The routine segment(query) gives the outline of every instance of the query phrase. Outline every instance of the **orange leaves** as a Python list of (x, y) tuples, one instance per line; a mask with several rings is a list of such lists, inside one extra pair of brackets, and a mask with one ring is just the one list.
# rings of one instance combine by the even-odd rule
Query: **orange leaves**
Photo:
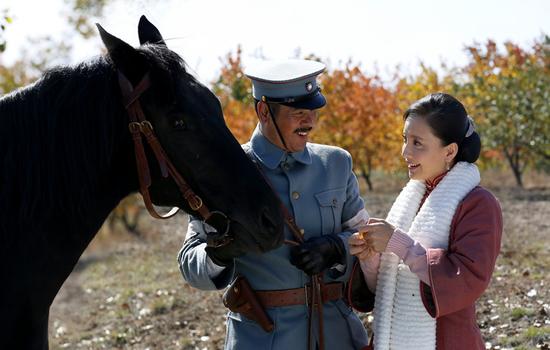
[(241, 54), (242, 52), (239, 46), (235, 54), (229, 53), (222, 62), (223, 65), (221, 70), (219, 79), (213, 84), (213, 92), (217, 95), (221, 102), (225, 120), (230, 130), (240, 143), (244, 143), (248, 141), (257, 122), (257, 118), (254, 109), (254, 101), (251, 95), (251, 81), (243, 75), (242, 70)]
[(219, 79), (214, 84), (213, 88), (216, 95), (221, 98), (224, 103), (224, 99), (230, 99), (245, 103), (252, 102), (251, 90), (252, 88), (250, 80), (245, 77), (242, 72), (242, 66), (241, 55), (242, 51), (239, 45), (235, 54), (229, 53), (222, 62), (222, 67)]
[[(465, 48), (470, 58), (465, 66), (448, 68), (444, 65), (440, 71), (420, 63), (420, 72), (408, 77), (397, 69), (391, 83), (383, 82), (377, 75), (367, 75), (361, 69), (359, 64), (348, 63), (345, 68), (329, 70), (320, 76), (322, 91), (327, 99), (327, 105), (319, 111), (319, 123), (311, 138), (315, 142), (336, 145), (348, 150), (353, 156), (356, 173), (368, 181), (373, 170), (392, 171), (402, 166), (400, 154), (403, 113), (412, 103), (430, 93), (437, 92), (447, 92), (460, 99), (475, 121), (483, 143), (483, 161), (488, 165), (498, 162), (509, 162), (518, 176), (518, 184), (525, 165), (547, 162), (549, 158), (550, 109), (548, 101), (550, 94), (550, 37), (545, 36), (528, 51), (511, 42), (505, 43), (504, 50), (500, 50), (495, 41), (489, 40), (484, 44), (475, 44)], [(251, 91), (251, 82), (242, 75), (240, 46), (235, 54), (229, 53), (222, 61), (223, 66), (218, 80), (214, 84), (214, 92), (220, 97), (228, 126), (241, 143), (248, 140), (257, 122)], [(317, 59), (313, 54), (309, 59)]]
[(248, 141), (257, 123), (257, 118), (254, 109), (253, 103), (245, 103), (235, 100), (229, 99), (223, 106), (225, 119), (229, 128), (237, 140), (242, 144)]
[(385, 88), (378, 77), (367, 76), (357, 65), (353, 66), (349, 64), (345, 69), (330, 71), (321, 76), (321, 82), (322, 90), (327, 99), (327, 106), (320, 111), (318, 127), (313, 136), (314, 140), (318, 142), (337, 145), (346, 149), (352, 154), (356, 169), (362, 176), (369, 176), (373, 169), (389, 170), (394, 168), (399, 157), (401, 125), (397, 113), (397, 100), (391, 91)]
[[(356, 169), (362, 176), (369, 176), (373, 169), (392, 170), (398, 165), (401, 140), (401, 119), (397, 100), (393, 92), (385, 87), (377, 76), (368, 76), (362, 72), (359, 66), (349, 64), (346, 68), (327, 72), (321, 76), (322, 91), (328, 101), (326, 107), (320, 110), (318, 126), (312, 136), (313, 141), (343, 147), (352, 154)], [(234, 54), (230, 53), (225, 57), (219, 79), (214, 84), (213, 89), (221, 101), (227, 126), (242, 144), (248, 140), (257, 122), (253, 99), (251, 95), (251, 83), (242, 73), (241, 51), (239, 47)]]
[[(465, 81), (460, 88), (460, 93), (468, 102), (468, 110), (475, 115), (484, 146), (488, 149), (500, 152), (513, 170), (518, 185), (522, 185), (521, 175), (528, 166), (542, 165), (550, 159), (549, 145), (550, 119), (548, 96), (550, 96), (550, 73), (549, 66), (550, 50), (544, 48), (550, 41), (546, 35), (540, 42), (536, 42), (531, 50), (525, 50), (511, 42), (504, 43), (504, 50), (499, 50), (494, 42), (489, 41), (484, 45), (476, 44), (467, 48), (472, 55), (470, 64), (462, 70)], [(497, 159), (495, 152), (486, 152), (483, 156)]]

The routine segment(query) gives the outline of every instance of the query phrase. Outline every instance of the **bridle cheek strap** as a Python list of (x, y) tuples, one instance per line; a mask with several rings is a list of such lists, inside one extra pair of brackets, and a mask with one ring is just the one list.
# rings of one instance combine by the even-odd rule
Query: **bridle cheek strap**
[(177, 170), (166, 154), (154, 132), (152, 124), (147, 120), (139, 101), (140, 96), (150, 87), (150, 80), (149, 73), (145, 74), (141, 81), (134, 88), (131, 83), (124, 75), (121, 71), (118, 71), (118, 80), (124, 102), (130, 121), (128, 126), (134, 142), (136, 163), (140, 187), (140, 192), (143, 197), (145, 205), (150, 215), (158, 219), (166, 219), (172, 217), (178, 212), (179, 208), (175, 207), (170, 210), (167, 214), (162, 215), (157, 212), (153, 206), (149, 191), (151, 184), (150, 170), (142, 139), (143, 135), (154, 154), (159, 166), (162, 177), (167, 178), (170, 176), (176, 183), (180, 191), (192, 210), (198, 212), (205, 221), (213, 215), (199, 196), (195, 194)]

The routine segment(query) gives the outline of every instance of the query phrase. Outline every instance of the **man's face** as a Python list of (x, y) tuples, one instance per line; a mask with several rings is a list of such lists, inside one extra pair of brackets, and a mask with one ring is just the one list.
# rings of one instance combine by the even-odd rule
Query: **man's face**
[[(299, 109), (283, 105), (279, 105), (278, 109), (275, 113), (275, 120), (284, 139), (289, 152), (298, 152), (304, 149), (309, 138), (309, 134), (315, 126), (317, 119), (317, 110)], [(272, 119), (267, 108), (267, 104), (263, 102), (259, 102), (258, 107), (258, 112), (262, 127), (262, 134), (271, 142), (283, 150), (285, 148), (282, 143)]]

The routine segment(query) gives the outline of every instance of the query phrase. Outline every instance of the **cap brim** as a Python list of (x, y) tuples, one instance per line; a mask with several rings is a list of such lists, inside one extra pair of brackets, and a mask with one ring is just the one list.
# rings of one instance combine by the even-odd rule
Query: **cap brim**
[(318, 92), (309, 98), (295, 102), (289, 103), (283, 103), (284, 105), (295, 108), (302, 109), (314, 110), (317, 109), (324, 107), (326, 104), (326, 100), (322, 93)]

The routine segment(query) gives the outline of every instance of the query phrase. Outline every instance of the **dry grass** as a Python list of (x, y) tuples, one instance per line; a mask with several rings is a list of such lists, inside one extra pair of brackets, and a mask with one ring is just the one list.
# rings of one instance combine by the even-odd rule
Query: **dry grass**
[[(183, 282), (176, 261), (176, 255), (183, 241), (187, 222), (185, 216), (178, 216), (168, 221), (146, 223), (148, 237), (142, 238), (110, 232), (102, 234), (84, 255), (52, 306), (50, 320), (50, 349), (222, 349), (225, 330), (225, 312), (220, 299), (220, 292), (205, 292), (194, 290)], [(489, 184), (502, 205), (505, 225), (502, 248), (491, 286), (478, 302), (478, 320), (488, 347), (495, 349), (548, 349), (550, 342), (550, 301), (548, 269), (550, 265), (550, 188), (541, 186), (545, 181), (535, 177), (526, 179), (527, 190), (520, 190), (510, 187), (497, 176), (485, 176), (485, 184)], [(397, 192), (406, 179), (402, 176), (389, 178), (378, 175), (375, 179), (376, 192), (366, 194), (366, 204), (372, 216), (384, 216)], [(367, 315), (362, 316), (368, 325)]]
[(550, 343), (550, 298), (548, 270), (550, 263), (550, 226), (547, 220), (550, 213), (550, 189), (538, 189), (522, 190), (502, 188), (494, 191), (502, 203), (504, 219), (504, 236), (500, 254), (489, 291), (478, 301), (478, 320), (486, 340), (494, 347), (515, 349), (526, 348), (548, 348)]

